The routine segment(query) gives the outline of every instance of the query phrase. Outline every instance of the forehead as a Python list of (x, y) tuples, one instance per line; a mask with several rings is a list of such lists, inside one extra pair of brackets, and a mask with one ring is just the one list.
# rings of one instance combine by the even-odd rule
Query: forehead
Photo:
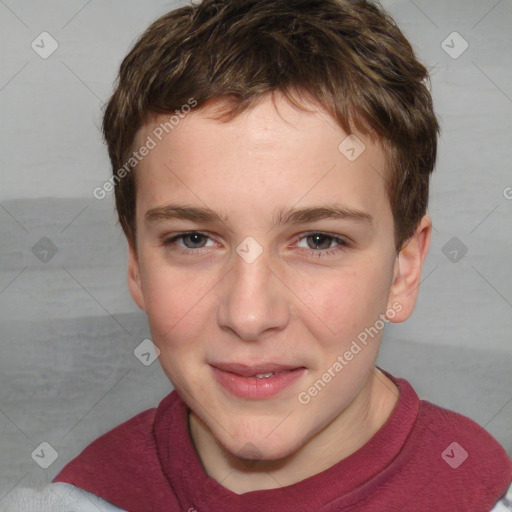
[(158, 115), (140, 129), (135, 144), (143, 145), (150, 137), (155, 146), (137, 167), (137, 197), (147, 208), (179, 199), (191, 203), (203, 202), (211, 208), (227, 210), (236, 204), (250, 206), (253, 212), (268, 210), (269, 206), (288, 206), (292, 203), (312, 201), (341, 202), (349, 208), (374, 210), (389, 207), (385, 190), (385, 155), (379, 143), (360, 134), (349, 137), (330, 115), (312, 104), (306, 104), (307, 112), (290, 103), (282, 96), (267, 97), (229, 122), (223, 122), (215, 117), (223, 103), (214, 103), (205, 108), (190, 112), (170, 122), (171, 115)]

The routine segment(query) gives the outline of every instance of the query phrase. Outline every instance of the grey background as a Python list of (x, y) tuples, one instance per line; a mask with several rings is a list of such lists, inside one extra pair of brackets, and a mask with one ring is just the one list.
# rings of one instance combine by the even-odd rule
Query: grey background
[[(0, 155), (0, 499), (17, 486), (37, 486), (50, 481), (61, 468), (93, 439), (144, 409), (155, 406), (172, 388), (157, 363), (144, 367), (132, 351), (149, 335), (146, 319), (131, 302), (125, 282), (126, 245), (115, 219), (111, 197), (99, 202), (91, 193), (109, 177), (109, 164), (99, 131), (102, 104), (108, 97), (121, 59), (147, 24), (177, 4), (157, 1), (52, 1), (0, 0), (0, 30), (2, 34), (0, 81), (1, 150)], [(512, 143), (512, 0), (389, 0), (384, 2), (431, 71), (434, 101), (442, 126), (439, 160), (432, 182), (430, 212), (435, 228), (416, 310), (408, 322), (386, 328), (379, 365), (411, 382), (421, 397), (469, 416), (490, 431), (512, 455), (512, 199)], [(43, 59), (31, 49), (31, 42), (45, 30), (60, 44), (49, 58)], [(47, 470), (37, 466), (30, 454), (44, 441), (58, 451), (58, 458)], [(440, 44), (456, 30), (470, 46), (458, 59), (448, 55)], [(43, 237), (50, 239), (58, 251), (46, 263), (37, 258), (31, 248)], [(450, 261), (446, 243), (457, 236), (459, 262)], [(451, 37), (447, 42), (457, 50), (461, 43)], [(462, 243), (468, 250), (460, 259)]]

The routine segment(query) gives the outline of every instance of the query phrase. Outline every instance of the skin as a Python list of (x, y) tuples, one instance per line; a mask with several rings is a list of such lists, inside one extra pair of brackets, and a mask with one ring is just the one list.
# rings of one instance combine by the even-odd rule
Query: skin
[[(136, 247), (129, 246), (128, 282), (132, 297), (148, 317), (153, 341), (160, 351), (159, 364), (190, 408), (189, 433), (206, 473), (235, 494), (289, 485), (325, 470), (363, 446), (387, 420), (398, 400), (398, 388), (375, 366), (382, 330), (308, 403), (302, 405), (297, 398), (325, 373), (360, 334), (396, 304), (401, 308), (389, 321), (402, 322), (411, 315), (417, 296), (422, 266), (430, 244), (431, 220), (425, 215), (411, 238), (397, 255), (394, 245), (392, 212), (384, 189), (385, 158), (380, 145), (358, 134), (367, 147), (355, 161), (349, 161), (337, 148), (347, 136), (327, 113), (303, 100), (310, 113), (291, 105), (281, 94), (265, 97), (260, 103), (227, 124), (211, 118), (216, 104), (189, 113), (144, 159), (137, 168)], [(209, 363), (217, 361), (262, 363), (268, 361), (307, 367), (304, 376), (276, 396), (261, 400), (247, 400), (233, 396), (216, 382)], [(298, 223), (276, 223), (275, 212), (292, 208), (321, 207), (335, 204), (369, 214), (373, 222), (342, 218), (327, 218)], [(147, 220), (147, 212), (170, 204), (211, 209), (223, 217), (221, 221), (162, 218)], [(235, 250), (248, 235), (260, 245), (262, 253), (249, 264)], [(140, 129), (136, 141), (142, 144), (157, 124), (166, 118), (162, 115)], [(199, 231), (203, 236), (176, 238), (181, 232)], [(350, 242), (347, 248), (337, 242), (337, 238)]]

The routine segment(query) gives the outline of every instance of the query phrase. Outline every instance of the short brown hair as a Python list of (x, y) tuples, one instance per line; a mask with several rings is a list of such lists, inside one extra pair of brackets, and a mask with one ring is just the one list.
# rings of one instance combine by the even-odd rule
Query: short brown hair
[[(200, 4), (182, 7), (165, 14), (148, 27), (122, 62), (115, 89), (106, 107), (103, 120), (103, 131), (114, 173), (129, 160), (137, 131), (155, 114), (173, 114), (192, 98), (197, 102), (196, 109), (203, 108), (214, 100), (227, 100), (221, 118), (228, 121), (252, 106), (266, 94), (281, 91), (295, 106), (302, 107), (297, 98), (308, 98), (328, 112), (347, 133), (359, 132), (369, 134), (380, 142), (386, 155), (386, 189), (393, 214), (395, 245), (398, 251), (414, 232), (428, 205), (429, 178), (435, 164), (439, 128), (428, 86), (428, 71), (417, 59), (410, 44), (390, 16), (375, 2), (367, 0), (203, 0)], [(135, 211), (136, 187), (133, 173), (127, 173), (114, 190), (119, 220), (129, 242), (135, 247)]]

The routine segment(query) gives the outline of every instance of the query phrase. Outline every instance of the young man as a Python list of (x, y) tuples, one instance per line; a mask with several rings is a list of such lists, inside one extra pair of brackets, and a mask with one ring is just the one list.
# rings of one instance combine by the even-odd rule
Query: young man
[(132, 298), (147, 315), (161, 366), (176, 389), (155, 408), (141, 413), (93, 442), (55, 478), (52, 492), (77, 509), (91, 497), (99, 509), (137, 512), (212, 511), (471, 511), (508, 510), (505, 494), (512, 477), (512, 466), (504, 450), (487, 432), (468, 418), (420, 400), (408, 383), (374, 366), (385, 323), (405, 321), (413, 312), (432, 227), (427, 209), (429, 178), (435, 163), (438, 126), (427, 87), (427, 72), (394, 22), (374, 2), (355, 0), (204, 0), (201, 4), (172, 11), (148, 28), (122, 63), (117, 87), (105, 111), (104, 131), (112, 163), (117, 209), (129, 246), (128, 282)]

